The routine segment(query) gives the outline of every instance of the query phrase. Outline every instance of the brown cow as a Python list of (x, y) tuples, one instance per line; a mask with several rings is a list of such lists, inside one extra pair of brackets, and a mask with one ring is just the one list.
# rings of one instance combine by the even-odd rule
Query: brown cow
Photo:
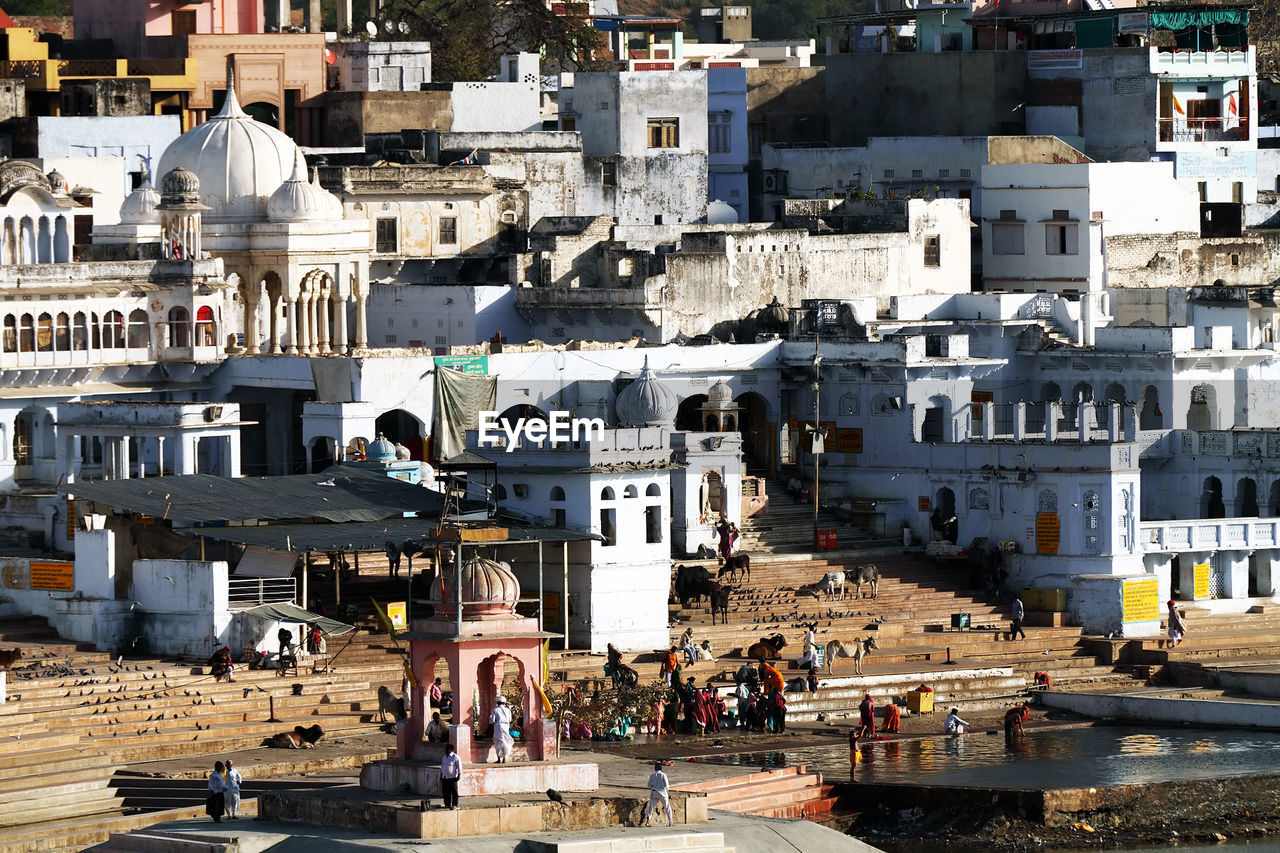
[(279, 733), (264, 740), (263, 745), (276, 748), (305, 749), (312, 748), (325, 734), (319, 725), (314, 725), (309, 727), (295, 726), (293, 731)]
[(758, 660), (772, 660), (781, 658), (781, 650), (786, 644), (785, 638), (780, 633), (763, 639), (747, 648), (747, 657)]

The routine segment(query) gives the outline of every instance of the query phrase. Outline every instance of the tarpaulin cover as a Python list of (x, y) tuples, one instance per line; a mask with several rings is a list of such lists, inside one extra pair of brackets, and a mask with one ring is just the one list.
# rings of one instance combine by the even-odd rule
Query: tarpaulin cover
[(254, 478), (229, 478), (202, 474), (74, 483), (63, 488), (77, 499), (87, 499), (121, 511), (148, 514), (178, 527), (256, 520), (319, 519), (335, 522), (375, 521), (411, 513), (438, 514), (442, 501), (438, 492), (390, 478), (382, 472), (337, 465), (317, 474)]
[(1246, 9), (1214, 9), (1197, 11), (1150, 11), (1150, 26), (1158, 29), (1177, 30), (1223, 24), (1248, 25), (1250, 12)]
[(283, 552), (250, 547), (245, 550), (235, 570), (235, 577), (282, 578), (290, 577), (299, 558), (292, 552)]
[[(215, 527), (196, 528), (179, 531), (187, 535), (298, 554), (306, 551), (324, 553), (333, 552), (382, 551), (387, 543), (398, 545), (407, 540), (414, 540), (429, 546), (434, 546), (437, 523), (434, 519), (385, 519), (371, 523), (328, 524), (293, 524), (261, 526)], [(495, 523), (506, 528), (509, 543), (532, 542), (558, 543), (569, 541), (600, 540), (599, 534), (564, 528), (511, 526), (500, 519)], [(455, 539), (447, 531), (441, 544), (449, 548)]]
[(284, 621), (316, 624), (323, 633), (330, 635), (341, 635), (354, 632), (354, 626), (313, 613), (305, 609), (289, 603), (269, 603), (239, 611), (264, 622), (277, 622)]
[(433, 431), (438, 458), (449, 459), (465, 450), (465, 432), (470, 429), (477, 429), (479, 411), (493, 411), (496, 399), (496, 377), (469, 375), (437, 364), (434, 381), (435, 399)]

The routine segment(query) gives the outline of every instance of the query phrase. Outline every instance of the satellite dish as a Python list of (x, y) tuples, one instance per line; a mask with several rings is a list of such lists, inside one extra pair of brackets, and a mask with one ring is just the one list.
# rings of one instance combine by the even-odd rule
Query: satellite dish
[(365, 27), (367, 33), (371, 36), (376, 36), (378, 32), (377, 25), (371, 20), (366, 22)]
[(389, 33), (393, 32), (395, 27), (394, 22), (389, 20), (384, 22), (384, 29)]
[(402, 21), (397, 24), (398, 31), (402, 34), (408, 34), (409, 30), (409, 26), (406, 22)]

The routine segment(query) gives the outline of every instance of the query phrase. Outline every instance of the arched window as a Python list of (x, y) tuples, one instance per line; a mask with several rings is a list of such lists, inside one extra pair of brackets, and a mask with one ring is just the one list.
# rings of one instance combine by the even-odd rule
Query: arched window
[(655, 483), (651, 483), (646, 489), (646, 496), (653, 497), (661, 497), (661, 487)]
[(84, 312), (76, 312), (73, 318), (72, 341), (72, 349), (78, 351), (82, 351), (87, 348), (89, 336), (86, 315)]
[(494, 486), (494, 498), (497, 500), (505, 500), (507, 497), (507, 491), (505, 487), (499, 483)]
[(102, 346), (102, 332), (99, 317), (95, 312), (90, 314), (91, 320), (90, 324), (91, 336), (91, 345), (93, 349), (100, 349)]
[(563, 488), (559, 486), (554, 486), (550, 492), (550, 501), (564, 501), (566, 498), (565, 492)]
[(615, 500), (615, 495), (614, 490), (610, 487), (606, 486), (601, 490), (600, 499), (603, 501), (611, 501)]
[(623, 496), (627, 499), (630, 499), (638, 497), (638, 488), (634, 485), (628, 485), (624, 490)]
[(107, 349), (125, 348), (125, 329), (123, 316), (120, 311), (113, 310), (106, 313), (103, 320), (102, 337), (102, 348)]
[(18, 340), (17, 321), (13, 314), (4, 316), (3, 351), (7, 353), (18, 352)]
[(35, 348), (35, 338), (34, 321), (32, 315), (28, 314), (23, 314), (20, 319), (19, 338), (19, 350), (22, 352), (34, 352)]
[(216, 338), (213, 309), (209, 306), (200, 306), (197, 311), (195, 333), (196, 331), (195, 341), (197, 346), (216, 346)]
[(36, 336), (36, 342), (38, 351), (43, 352), (49, 352), (53, 350), (53, 320), (51, 314), (46, 312), (40, 314), (37, 319)]
[(149, 318), (147, 312), (141, 309), (135, 309), (130, 313), (128, 321), (128, 348), (144, 348), (149, 346), (150, 340)]
[(54, 347), (56, 351), (63, 352), (68, 352), (70, 348), (71, 331), (70, 326), (70, 316), (65, 312), (59, 312), (55, 319), (55, 334)]
[(190, 346), (190, 315), (186, 308), (181, 306), (172, 307), (168, 314), (169, 331), (168, 338), (168, 346), (185, 348)]

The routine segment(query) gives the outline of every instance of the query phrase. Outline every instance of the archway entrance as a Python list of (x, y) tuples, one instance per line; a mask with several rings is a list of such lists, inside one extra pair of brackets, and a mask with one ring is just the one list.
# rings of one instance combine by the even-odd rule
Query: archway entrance
[(702, 428), (701, 407), (709, 400), (706, 395), (700, 394), (691, 396), (682, 400), (678, 407), (675, 422), (675, 428), (680, 431), (701, 432)]
[(394, 444), (402, 445), (408, 449), (412, 460), (421, 462), (425, 457), (426, 443), (421, 421), (413, 415), (401, 409), (396, 409), (384, 413), (375, 420), (375, 433), (383, 435)]
[(955, 494), (949, 487), (943, 487), (936, 492), (934, 503), (934, 509), (931, 515), (931, 526), (934, 536), (953, 544), (957, 543), (958, 533), (958, 520), (956, 516)]
[(739, 428), (742, 438), (742, 446), (743, 460), (749, 472), (761, 475), (766, 474), (770, 460), (770, 437), (767, 424), (767, 406), (763, 397), (755, 392), (747, 392), (736, 398), (735, 402), (739, 407)]
[(1210, 476), (1205, 479), (1201, 499), (1201, 518), (1222, 518), (1226, 516), (1223, 495), (1223, 489), (1221, 481), (1215, 476)]

